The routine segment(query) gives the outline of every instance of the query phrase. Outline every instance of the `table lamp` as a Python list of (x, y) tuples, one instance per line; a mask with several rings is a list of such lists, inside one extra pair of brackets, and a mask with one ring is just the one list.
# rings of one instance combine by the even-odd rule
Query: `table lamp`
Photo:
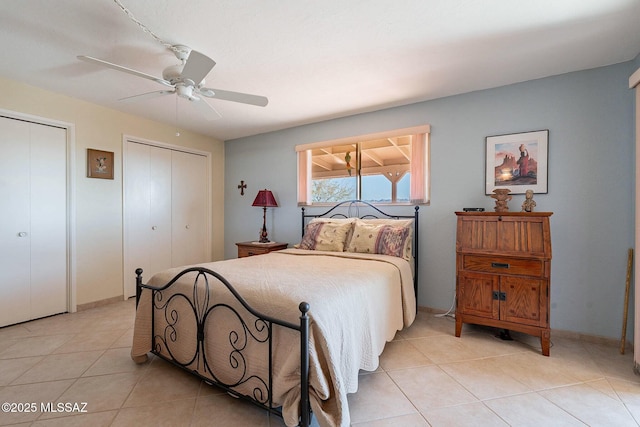
[(266, 211), (267, 207), (279, 207), (271, 191), (266, 189), (259, 191), (254, 201), (253, 202), (252, 206), (257, 207), (263, 207), (263, 224), (262, 229), (260, 235), (259, 243), (269, 243), (268, 235), (266, 227)]

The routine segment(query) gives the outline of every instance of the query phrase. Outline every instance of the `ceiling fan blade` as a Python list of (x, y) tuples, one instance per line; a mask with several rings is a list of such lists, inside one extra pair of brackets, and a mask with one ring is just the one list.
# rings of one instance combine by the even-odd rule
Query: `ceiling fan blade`
[(128, 102), (137, 101), (155, 98), (161, 96), (167, 95), (175, 93), (175, 90), (160, 90), (162, 91), (157, 91), (140, 94), (118, 99), (119, 102)]
[(83, 61), (102, 65), (112, 69), (130, 74), (150, 80), (154, 81), (161, 84), (172, 87), (171, 83), (161, 78), (157, 77), (138, 71), (122, 66), (108, 62), (103, 60), (88, 56), (81, 55), (76, 57)]
[(209, 88), (201, 88), (198, 93), (211, 98), (219, 99), (241, 103), (264, 107), (268, 104), (268, 98), (261, 96), (243, 93)]
[(182, 80), (191, 80), (196, 87), (206, 76), (216, 64), (211, 58), (199, 52), (192, 50), (189, 55), (181, 74)]
[(203, 99), (198, 98), (190, 100), (190, 104), (202, 114), (206, 120), (211, 121), (220, 119), (222, 117), (220, 113)]

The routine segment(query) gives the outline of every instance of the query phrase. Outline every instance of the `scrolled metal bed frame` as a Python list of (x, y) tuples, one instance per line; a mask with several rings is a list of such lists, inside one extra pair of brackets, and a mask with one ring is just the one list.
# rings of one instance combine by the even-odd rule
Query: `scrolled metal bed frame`
[[(300, 332), (300, 413), (299, 426), (306, 427), (310, 425), (312, 414), (309, 396), (309, 304), (303, 301), (299, 305), (299, 325), (263, 314), (252, 308), (227, 280), (215, 271), (201, 267), (193, 267), (183, 270), (163, 286), (153, 286), (143, 283), (142, 269), (136, 269), (136, 307), (140, 300), (144, 288), (151, 292), (152, 310), (151, 320), (152, 326), (152, 353), (174, 365), (189, 372), (207, 383), (223, 389), (233, 396), (247, 400), (273, 414), (282, 417), (282, 409), (273, 405), (273, 341), (274, 327), (281, 327)], [(207, 357), (205, 330), (205, 324), (211, 315), (221, 310), (227, 311), (237, 318), (239, 327), (228, 331), (227, 337), (230, 348), (229, 365), (241, 375), (231, 382), (218, 377)], [(417, 299), (418, 253), (418, 208), (416, 205), (414, 215), (394, 215), (385, 213), (367, 202), (354, 200), (340, 203), (320, 214), (308, 214), (302, 207), (302, 235), (308, 220), (323, 217), (333, 218), (340, 217), (379, 218), (372, 213), (359, 217), (359, 206), (364, 206), (388, 219), (414, 219), (413, 255), (414, 259), (414, 289)], [(179, 320), (179, 313), (169, 306), (177, 300), (185, 301), (193, 312), (197, 325), (196, 349), (189, 361), (178, 361), (170, 349), (178, 340), (175, 326)], [(244, 352), (251, 340), (267, 347), (268, 361), (267, 378), (263, 378), (248, 371)], [(211, 301), (211, 287), (216, 280), (223, 285), (252, 317), (248, 319), (227, 303)], [(162, 292), (170, 287), (183, 276), (194, 272), (196, 276), (191, 297), (177, 291), (166, 298)], [(253, 388), (252, 395), (242, 394), (235, 388), (250, 383)], [(156, 316), (163, 316), (165, 325), (161, 330), (156, 330)], [(213, 380), (202, 375), (193, 368), (194, 364), (210, 374)], [(347, 214), (336, 211), (341, 207), (347, 207)], [(164, 347), (170, 357), (161, 354)]]
[[(233, 396), (245, 399), (281, 417), (282, 413), (280, 408), (274, 407), (272, 399), (273, 369), (272, 359), (273, 353), (272, 341), (274, 324), (300, 332), (301, 367), (301, 407), (309, 410), (301, 410), (300, 426), (308, 427), (311, 418), (308, 389), (309, 367), (309, 303), (300, 302), (300, 323), (297, 325), (259, 313), (251, 307), (224, 277), (212, 270), (200, 267), (192, 267), (182, 271), (166, 284), (158, 287), (142, 284), (142, 269), (136, 269), (137, 304), (144, 288), (152, 291), (152, 353), (198, 377), (209, 384), (215, 385), (225, 390)], [(227, 310), (239, 319), (241, 329), (228, 331), (229, 344), (233, 349), (229, 355), (229, 364), (234, 369), (242, 369), (240, 377), (231, 383), (217, 377), (210, 364), (205, 349), (205, 324), (209, 316), (216, 310)], [(186, 301), (192, 310), (197, 322), (197, 346), (192, 358), (185, 362), (177, 361), (171, 350), (171, 344), (177, 341), (175, 326), (179, 319), (178, 311), (169, 308), (170, 303), (177, 298)], [(268, 374), (266, 380), (258, 376), (246, 371), (246, 359), (244, 353), (250, 339), (258, 343), (266, 343), (268, 347)], [(210, 303), (210, 281), (212, 277), (225, 286), (245, 309), (255, 317), (251, 322), (243, 318), (237, 310), (225, 303)], [(175, 293), (165, 300), (161, 291), (166, 290), (184, 275), (193, 272), (197, 273), (191, 298), (181, 293)], [(235, 391), (237, 387), (251, 381), (258, 384), (253, 388), (253, 397)], [(155, 330), (155, 317), (157, 313), (164, 316), (167, 325), (160, 331)], [(194, 362), (214, 377), (213, 381), (190, 368)], [(161, 352), (163, 345), (172, 358), (165, 357)], [(204, 282), (204, 293), (200, 291), (199, 281)]]

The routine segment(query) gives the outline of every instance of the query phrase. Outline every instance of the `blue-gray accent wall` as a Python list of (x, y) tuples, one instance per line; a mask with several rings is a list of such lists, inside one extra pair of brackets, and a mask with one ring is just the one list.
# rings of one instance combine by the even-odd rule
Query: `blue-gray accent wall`
[[(471, 206), (493, 210), (494, 203), (484, 191), (485, 136), (549, 129), (549, 192), (535, 195), (538, 211), (551, 211), (553, 256), (551, 283), (551, 329), (620, 339), (628, 249), (634, 245), (635, 154), (634, 125), (634, 93), (628, 86), (628, 78), (638, 68), (639, 56), (634, 61), (530, 81), (296, 127), (225, 142), (225, 258), (234, 258), (237, 252), (235, 242), (257, 240), (262, 221), (262, 209), (250, 206), (259, 189), (267, 188), (273, 191), (280, 207), (266, 211), (270, 240), (293, 243), (300, 241), (300, 210), (296, 202), (296, 160), (295, 145), (424, 124), (431, 124), (431, 204), (421, 207), (419, 305), (444, 310), (451, 306), (455, 290), (455, 211)], [(515, 195), (510, 203), (511, 210), (520, 210), (524, 195)], [(630, 304), (628, 339), (633, 337), (633, 304)], [(243, 197), (236, 187), (242, 179), (248, 186)]]

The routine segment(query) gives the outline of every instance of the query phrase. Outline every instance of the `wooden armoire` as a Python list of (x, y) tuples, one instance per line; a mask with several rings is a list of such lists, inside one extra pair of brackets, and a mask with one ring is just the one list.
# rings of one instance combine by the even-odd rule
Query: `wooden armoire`
[(549, 212), (457, 212), (456, 261), (456, 336), (460, 337), (463, 323), (478, 324), (522, 332), (540, 337), (543, 355), (549, 356), (550, 340), (550, 301), (551, 243), (549, 217), (553, 214)]

